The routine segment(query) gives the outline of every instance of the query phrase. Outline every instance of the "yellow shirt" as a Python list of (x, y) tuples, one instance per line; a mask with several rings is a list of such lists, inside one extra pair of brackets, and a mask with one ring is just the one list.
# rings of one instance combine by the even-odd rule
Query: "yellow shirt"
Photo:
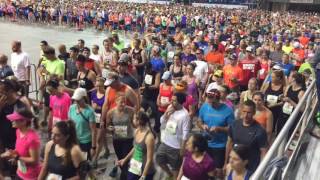
[(290, 54), (292, 52), (293, 48), (291, 45), (289, 46), (283, 46), (282, 49), (286, 54)]

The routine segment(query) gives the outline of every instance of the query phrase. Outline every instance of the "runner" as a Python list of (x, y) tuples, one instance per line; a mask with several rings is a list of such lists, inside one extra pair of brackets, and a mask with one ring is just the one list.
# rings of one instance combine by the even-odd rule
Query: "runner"
[(17, 173), (19, 179), (37, 179), (41, 169), (40, 161), (39, 156), (40, 158), (40, 140), (39, 136), (35, 130), (31, 126), (33, 122), (33, 127), (37, 128), (38, 127), (31, 111), (26, 108), (16, 110), (13, 114), (7, 115), (7, 119), (11, 121), (13, 127), (16, 128), (16, 140), (15, 149), (8, 149), (3, 153), (1, 154), (1, 158), (5, 158), (17, 163), (18, 164)]

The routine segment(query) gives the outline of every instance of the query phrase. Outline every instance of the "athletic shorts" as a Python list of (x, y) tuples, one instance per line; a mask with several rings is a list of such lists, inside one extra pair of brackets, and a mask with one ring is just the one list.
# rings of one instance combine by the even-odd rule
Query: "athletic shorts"
[(178, 149), (173, 148), (163, 143), (161, 143), (158, 148), (156, 155), (156, 162), (161, 165), (162, 164), (169, 164), (171, 168), (173, 171), (177, 171), (179, 170), (182, 163), (182, 159), (180, 155), (180, 150)]

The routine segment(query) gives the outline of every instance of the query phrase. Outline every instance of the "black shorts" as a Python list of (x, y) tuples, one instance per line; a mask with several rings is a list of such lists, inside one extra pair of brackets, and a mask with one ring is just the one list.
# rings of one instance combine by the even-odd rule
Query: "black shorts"
[(211, 148), (209, 147), (207, 151), (207, 152), (213, 160), (215, 162), (216, 168), (221, 169), (222, 169), (224, 165), (225, 159), (226, 148), (225, 147), (223, 148)]
[(50, 105), (50, 94), (46, 91), (45, 90), (43, 95), (44, 99), (44, 103), (45, 107), (49, 107)]

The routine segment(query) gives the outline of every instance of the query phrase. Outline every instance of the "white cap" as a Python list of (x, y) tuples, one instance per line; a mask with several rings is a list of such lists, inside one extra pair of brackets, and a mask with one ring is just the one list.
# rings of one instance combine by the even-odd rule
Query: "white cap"
[(82, 88), (77, 88), (74, 92), (72, 98), (74, 100), (81, 100), (82, 98), (87, 96), (87, 94), (86, 89)]
[(253, 51), (253, 48), (250, 46), (249, 45), (246, 49), (246, 51), (251, 52)]
[(165, 71), (167, 72), (164, 72), (162, 76), (162, 80), (166, 80), (171, 79), (171, 72), (169, 71)]
[(293, 47), (295, 48), (299, 48), (300, 47), (300, 43), (296, 41), (296, 42), (293, 43)]

